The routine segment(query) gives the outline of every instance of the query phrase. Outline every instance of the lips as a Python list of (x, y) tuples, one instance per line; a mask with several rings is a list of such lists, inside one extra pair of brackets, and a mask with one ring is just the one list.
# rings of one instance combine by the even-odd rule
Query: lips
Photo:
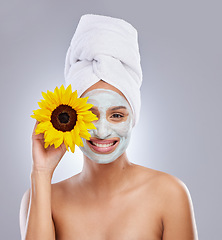
[(101, 154), (107, 154), (113, 152), (116, 148), (119, 143), (119, 139), (117, 138), (115, 138), (103, 140), (95, 138), (91, 138), (91, 139), (87, 141), (87, 143), (93, 152)]

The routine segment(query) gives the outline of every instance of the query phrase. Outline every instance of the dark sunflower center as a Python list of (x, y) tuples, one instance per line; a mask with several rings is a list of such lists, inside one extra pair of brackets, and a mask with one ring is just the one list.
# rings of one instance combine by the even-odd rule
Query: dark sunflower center
[(51, 122), (54, 128), (60, 131), (66, 132), (67, 131), (71, 131), (74, 127), (76, 123), (77, 119), (77, 115), (75, 110), (71, 107), (67, 105), (60, 105), (52, 112), (51, 117)]
[(69, 121), (70, 116), (69, 115), (67, 112), (63, 112), (65, 113), (60, 113), (58, 117), (58, 118), (61, 124), (62, 123), (68, 123)]

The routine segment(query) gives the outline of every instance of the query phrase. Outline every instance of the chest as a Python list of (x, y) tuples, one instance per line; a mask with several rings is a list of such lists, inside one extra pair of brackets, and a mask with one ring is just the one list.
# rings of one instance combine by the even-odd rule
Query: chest
[(160, 240), (162, 235), (162, 224), (158, 207), (155, 203), (150, 201), (153, 199), (122, 197), (111, 201), (91, 201), (84, 199), (70, 199), (68, 198), (53, 205), (53, 217), (55, 224), (57, 240), (136, 240)]

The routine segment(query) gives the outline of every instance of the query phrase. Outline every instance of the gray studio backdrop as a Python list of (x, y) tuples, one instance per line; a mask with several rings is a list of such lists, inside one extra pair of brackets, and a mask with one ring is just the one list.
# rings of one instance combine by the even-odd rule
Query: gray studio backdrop
[[(222, 96), (222, 55), (221, 10), (222, 4), (218, 1), (144, 1), (102, 1), (97, 0), (91, 1), (46, 0), (32, 1), (25, 0), (15, 1), (1, 1), (0, 18), (1, 53), (0, 58), (1, 92), (0, 96), (1, 110), (0, 124), (1, 128), (0, 208), (0, 229), (1, 239), (20, 239), (19, 224), (19, 211), (21, 198), (30, 185), (31, 153), (31, 134), (35, 122), (30, 116), (33, 110), (38, 108), (37, 102), (42, 98), (41, 91), (54, 90), (55, 86), (59, 86), (64, 82), (63, 71), (66, 52), (81, 15), (87, 13), (99, 14), (122, 18), (130, 22), (138, 31), (142, 66), (143, 70), (142, 101), (142, 110), (139, 124), (134, 130), (128, 152), (129, 159), (135, 163), (169, 173), (181, 179), (187, 185), (192, 197), (200, 240), (216, 240), (221, 239), (221, 225), (222, 179), (221, 175), (222, 143), (222, 112), (221, 108)], [(59, 165), (54, 175), (53, 182), (60, 181), (82, 170), (82, 158), (81, 153), (78, 149), (75, 154), (67, 153)]]

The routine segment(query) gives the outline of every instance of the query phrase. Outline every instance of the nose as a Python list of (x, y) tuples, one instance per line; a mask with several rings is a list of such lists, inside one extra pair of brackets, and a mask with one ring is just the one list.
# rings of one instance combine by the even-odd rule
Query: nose
[(99, 138), (100, 139), (104, 139), (108, 138), (111, 134), (111, 130), (108, 123), (106, 119), (102, 119), (98, 120), (95, 124), (95, 125), (97, 129), (94, 130), (95, 137)]

